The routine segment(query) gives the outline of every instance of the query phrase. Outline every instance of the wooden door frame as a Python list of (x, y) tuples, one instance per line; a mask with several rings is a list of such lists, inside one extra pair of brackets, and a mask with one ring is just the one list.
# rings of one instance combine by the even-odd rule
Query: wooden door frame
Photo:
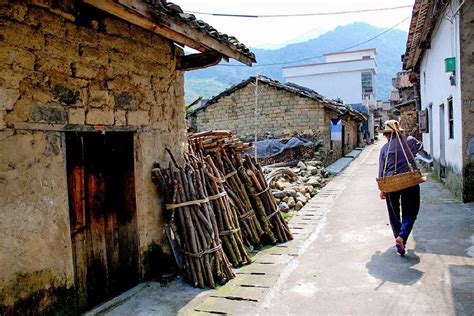
[[(69, 222), (71, 233), (72, 260), (74, 275), (74, 281), (76, 289), (77, 309), (82, 311), (91, 307), (98, 302), (89, 297), (92, 293), (89, 292), (89, 274), (94, 272), (88, 270), (91, 258), (95, 258), (87, 248), (88, 238), (91, 238), (88, 226), (95, 220), (90, 220), (91, 216), (95, 216), (98, 214), (91, 214), (89, 206), (87, 204), (87, 188), (88, 173), (92, 165), (88, 165), (86, 159), (90, 159), (95, 160), (94, 155), (98, 153), (91, 149), (97, 144), (97, 139), (93, 140), (94, 133), (88, 132), (67, 132), (64, 137), (66, 170), (68, 191), (68, 201), (70, 218)], [(123, 203), (123, 208), (119, 207), (112, 207), (111, 211), (115, 214), (116, 221), (110, 225), (115, 225), (118, 232), (120, 225), (119, 218), (126, 218), (124, 235), (117, 234), (119, 249), (123, 249), (124, 245), (119, 242), (124, 238), (123, 242), (127, 243), (125, 248), (131, 251), (124, 253), (134, 257), (125, 263), (130, 265), (134, 271), (129, 271), (130, 274), (120, 284), (120, 278), (113, 279), (119, 275), (107, 273), (107, 289), (103, 291), (107, 299), (123, 291), (123, 285), (128, 288), (130, 282), (132, 286), (139, 283), (140, 259), (139, 248), (138, 217), (136, 196), (135, 177), (136, 173), (135, 166), (136, 162), (135, 151), (135, 133), (131, 132), (112, 132), (105, 136), (104, 142), (108, 142), (109, 148), (105, 149), (112, 158), (114, 156), (113, 151), (107, 151), (115, 148), (119, 153), (122, 150), (127, 153), (122, 158), (118, 157), (116, 163), (129, 167), (124, 167), (121, 174), (113, 175), (110, 181), (120, 179), (126, 183), (127, 173), (131, 172), (131, 181), (128, 181), (133, 188), (128, 192), (125, 185), (122, 192), (126, 203)], [(71, 173), (77, 162), (74, 158), (69, 150), (76, 150), (69, 147), (78, 145), (71, 142), (75, 140), (79, 139), (83, 141), (81, 151), (82, 156), (79, 160), (82, 165), (82, 184), (83, 184), (81, 196), (85, 196), (82, 206), (85, 220), (81, 225), (74, 227), (75, 219), (74, 201), (71, 199), (70, 182), (73, 177)], [(117, 266), (113, 265), (113, 261), (109, 261), (107, 249), (117, 249), (109, 247), (107, 236), (107, 231), (109, 224), (107, 219), (102, 231), (106, 240), (104, 244), (105, 260), (106, 268), (114, 267), (119, 270), (125, 266), (120, 258)], [(117, 137), (117, 133), (125, 133), (129, 140), (127, 143), (122, 143), (121, 139)], [(118, 291), (114, 291), (111, 285), (111, 280), (116, 281), (118, 280), (120, 285)], [(109, 171), (103, 161), (101, 166), (100, 159), (98, 163), (100, 169), (105, 174)], [(109, 183), (109, 185), (112, 194), (116, 193), (117, 186)], [(85, 265), (81, 280), (79, 268), (81, 264)], [(89, 136), (89, 145), (84, 141)], [(129, 222), (128, 220), (130, 214), (133, 214)], [(82, 235), (78, 235), (81, 231), (85, 231)], [(111, 204), (116, 206), (117, 201)], [(108, 215), (103, 215), (105, 220)], [(82, 246), (82, 251), (77, 252)], [(104, 183), (108, 180), (104, 177)], [(102, 205), (108, 205), (110, 201)], [(105, 206), (104, 211), (109, 208)], [(129, 214), (126, 210), (133, 212)], [(119, 185), (119, 190), (123, 187)], [(124, 144), (122, 148), (120, 144)], [(86, 150), (90, 150), (89, 154)], [(112, 251), (112, 255), (116, 252)], [(88, 158), (85, 157), (90, 154)]]

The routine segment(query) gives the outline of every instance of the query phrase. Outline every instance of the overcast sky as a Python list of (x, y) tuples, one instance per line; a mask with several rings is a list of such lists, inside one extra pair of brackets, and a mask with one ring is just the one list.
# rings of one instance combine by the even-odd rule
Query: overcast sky
[[(207, 16), (196, 14), (196, 16), (213, 26), (220, 31), (236, 37), (247, 46), (274, 48), (284, 43), (303, 40), (316, 37), (340, 25), (344, 25), (359, 21), (365, 22), (380, 27), (391, 27), (405, 18), (411, 15), (411, 7), (389, 11), (323, 16), (272, 18), (242, 18)], [(180, 6), (185, 11), (194, 11), (218, 13), (245, 14), (287, 14), (344, 11), (401, 6), (406, 5), (413, 5), (414, 0), (331, 0), (327, 1), (317, 0), (170, 0)], [(410, 19), (401, 24), (398, 28), (407, 31)]]

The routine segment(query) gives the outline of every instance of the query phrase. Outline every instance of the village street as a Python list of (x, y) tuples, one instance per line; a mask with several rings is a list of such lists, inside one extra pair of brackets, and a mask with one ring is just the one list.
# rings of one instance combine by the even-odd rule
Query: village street
[(474, 235), (473, 203), (463, 204), (454, 199), (449, 191), (440, 184), (432, 180), (422, 185), (422, 206), (414, 231), (408, 242), (408, 254), (404, 259), (396, 254), (388, 221), (384, 202), (379, 199), (375, 180), (378, 164), (378, 156), (382, 143), (367, 147), (341, 174), (337, 176), (289, 222), (296, 239), (286, 244), (273, 247), (259, 253), (254, 257), (255, 263), (237, 270), (237, 278), (216, 290), (203, 291), (191, 288), (181, 281), (174, 282), (165, 288), (157, 283), (145, 283), (92, 311), (91, 314), (126, 315), (220, 314), (249, 315), (253, 314), (270, 315), (365, 314), (372, 315), (406, 314), (411, 315), (431, 314), (442, 315), (472, 315), (474, 311)]
[[(454, 0), (359, 1), (143, 0), (7, 0), (0, 3), (0, 315), (244, 315), (399, 314), (474, 315), (474, 123), (474, 8), (474, 1)], [(410, 231), (420, 204), (419, 183), (424, 181), (414, 161), (422, 162), (430, 179), (421, 185), (421, 209), (414, 230)], [(402, 227), (399, 232), (392, 203), (399, 198), (406, 207)], [(379, 154), (384, 165), (378, 177)], [(380, 151), (387, 138), (390, 145)]]

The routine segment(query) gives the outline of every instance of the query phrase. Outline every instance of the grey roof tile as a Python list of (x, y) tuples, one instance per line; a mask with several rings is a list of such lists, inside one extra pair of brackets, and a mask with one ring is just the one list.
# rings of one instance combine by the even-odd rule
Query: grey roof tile
[(233, 47), (242, 54), (251, 59), (255, 61), (255, 54), (247, 47), (243, 44), (238, 41), (235, 37), (224, 34), (220, 32), (213, 27), (207, 23), (203, 21), (196, 18), (195, 15), (189, 13), (185, 13), (180, 6), (165, 0), (144, 0), (144, 2), (152, 6), (154, 9), (164, 13), (177, 19), (195, 29), (198, 29), (203, 32), (206, 33), (213, 38), (226, 45)]

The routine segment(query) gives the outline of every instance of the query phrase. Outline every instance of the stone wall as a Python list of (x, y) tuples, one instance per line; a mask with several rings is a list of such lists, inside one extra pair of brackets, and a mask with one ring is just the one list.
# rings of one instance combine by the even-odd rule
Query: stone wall
[(474, 201), (474, 124), (471, 123), (474, 122), (474, 31), (473, 27), (474, 19), (474, 12), (472, 5), (464, 4), (460, 12), (460, 44), (461, 58), (460, 62), (461, 66), (461, 80), (462, 116), (463, 144), (462, 148), (463, 152), (463, 192), (462, 197), (465, 202)]
[[(276, 138), (290, 137), (297, 134), (322, 141), (323, 145), (321, 158), (327, 165), (342, 156), (342, 141), (330, 141), (330, 131), (329, 124), (331, 119), (337, 117), (337, 113), (324, 107), (321, 102), (286, 91), (277, 89), (262, 82), (260, 87), (261, 93), (258, 100), (259, 108), (259, 115), (255, 124), (255, 109), (254, 86), (248, 85), (234, 92), (230, 95), (222, 97), (215, 103), (202, 110), (195, 112), (194, 117), (188, 119), (188, 122), (193, 122), (195, 128), (199, 131), (214, 129), (227, 129), (235, 131), (243, 139), (253, 140), (257, 123), (259, 139), (270, 135)], [(358, 124), (350, 118), (343, 122), (349, 126), (346, 130), (347, 136), (346, 153), (351, 151), (357, 144), (357, 136)]]
[(159, 197), (150, 179), (151, 166), (153, 162), (169, 163), (163, 148), (168, 147), (178, 155), (186, 148), (185, 120), (182, 73), (175, 71), (176, 56), (184, 53), (166, 39), (88, 8), (88, 16), (94, 16), (93, 20), (78, 19), (73, 23), (70, 13), (61, 9), (75, 10), (75, 1), (59, 1), (59, 7), (52, 9), (44, 6), (51, 1), (40, 1), (43, 7), (2, 2), (0, 6), (0, 214), (0, 314), (13, 312), (28, 313), (57, 311), (63, 306), (70, 308), (74, 279), (69, 221), (65, 152), (65, 132), (103, 124), (107, 130), (126, 128), (135, 130), (135, 179), (141, 270), (142, 277), (147, 273), (145, 259), (156, 246), (166, 253)]
[(196, 112), (196, 127), (198, 131), (210, 129), (228, 129), (236, 131), (240, 137), (253, 139), (257, 124), (259, 139), (265, 134), (270, 134), (276, 137), (289, 137), (298, 133), (317, 136), (327, 131), (322, 103), (315, 100), (299, 96), (284, 90), (279, 90), (261, 82), (260, 88), (262, 92), (259, 96), (258, 101), (259, 112), (256, 124), (255, 119), (255, 108), (254, 87), (250, 84), (236, 91), (230, 95), (220, 98), (217, 103), (210, 105), (203, 110)]

